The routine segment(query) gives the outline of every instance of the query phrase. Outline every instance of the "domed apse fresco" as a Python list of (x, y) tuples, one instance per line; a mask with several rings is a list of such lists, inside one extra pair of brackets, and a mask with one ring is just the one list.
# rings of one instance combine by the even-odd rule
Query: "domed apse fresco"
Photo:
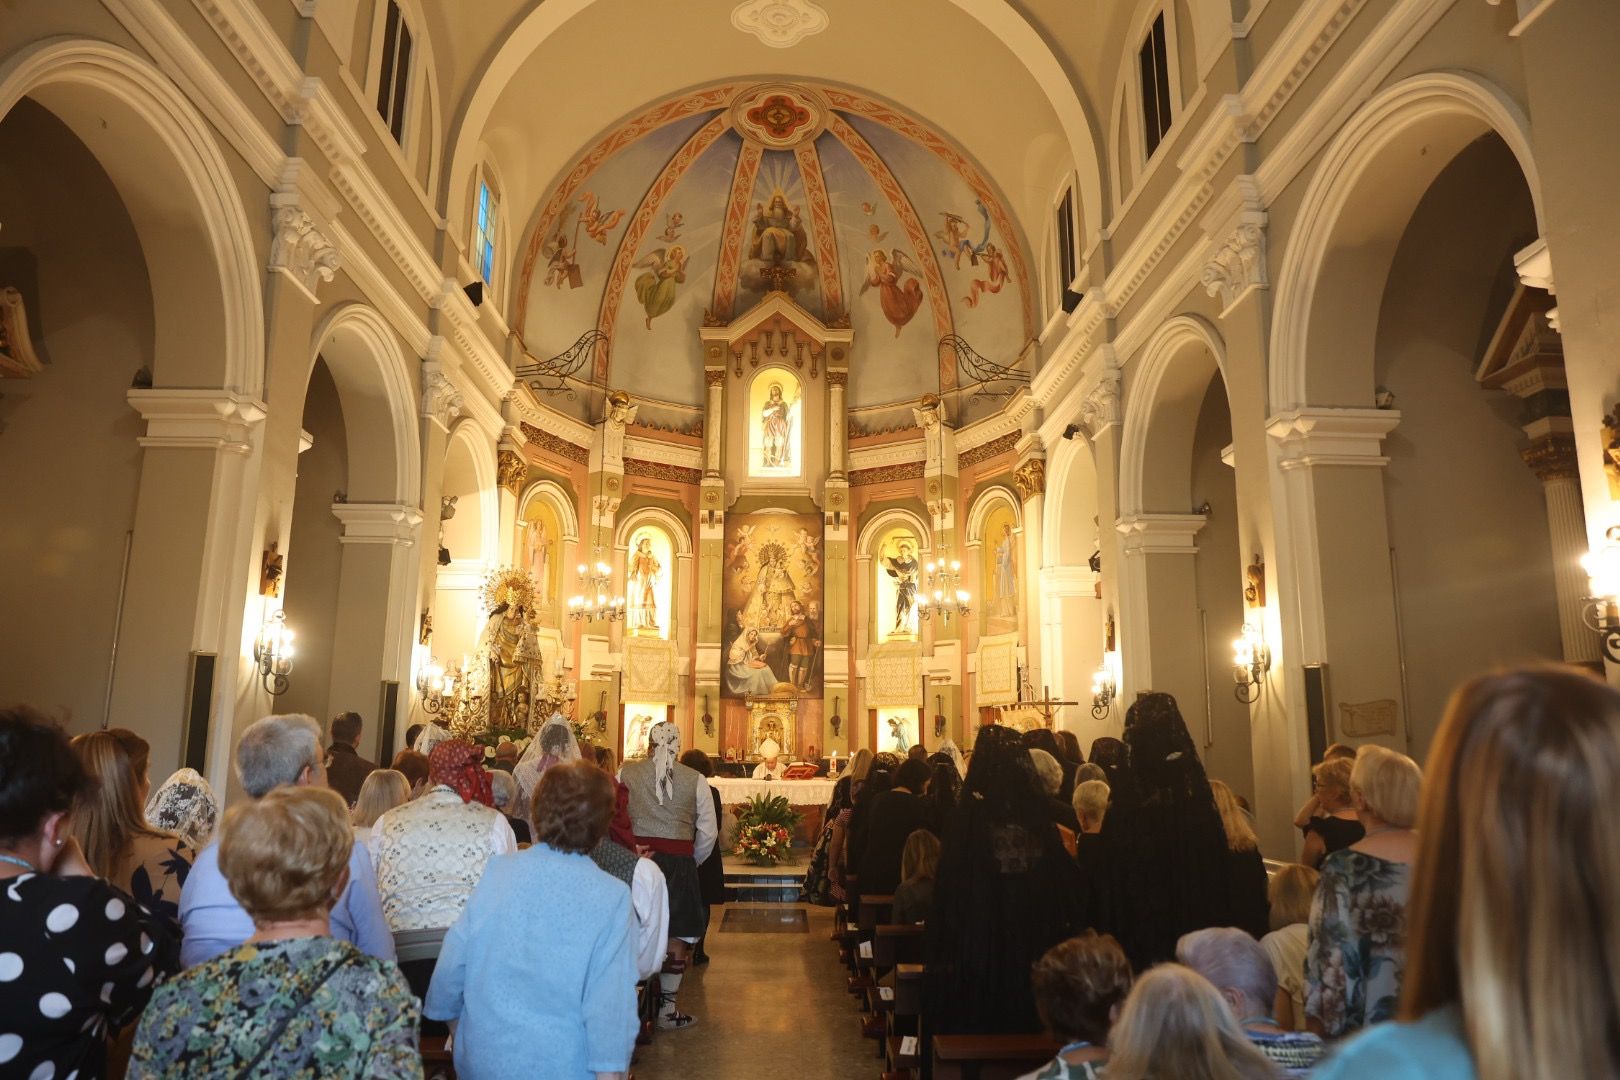
[(555, 184), (528, 228), (513, 322), (532, 363), (562, 354), (593, 329), (604, 336), (578, 377), (626, 389), (671, 421), (703, 404), (699, 328), (726, 324), (776, 289), (824, 323), (854, 330), (856, 348), (849, 378), (850, 409), (878, 409), (969, 384), (943, 340), (954, 333), (994, 363), (1013, 366), (1036, 335), (1028, 249), (997, 193), (963, 151), (927, 125), (880, 101), (832, 86), (796, 83), (716, 86), (656, 105), (603, 135)]

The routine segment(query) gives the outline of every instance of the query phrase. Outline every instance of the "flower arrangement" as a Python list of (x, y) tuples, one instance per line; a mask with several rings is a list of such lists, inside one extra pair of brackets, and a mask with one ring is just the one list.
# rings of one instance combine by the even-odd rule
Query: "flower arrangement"
[(793, 831), (800, 818), (785, 796), (756, 795), (738, 815), (738, 831), (733, 853), (759, 865), (773, 866), (790, 858)]

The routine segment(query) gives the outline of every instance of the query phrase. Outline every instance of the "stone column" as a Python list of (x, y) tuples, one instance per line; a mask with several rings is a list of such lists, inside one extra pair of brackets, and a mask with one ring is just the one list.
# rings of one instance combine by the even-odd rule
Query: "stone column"
[[(443, 338), (434, 337), (430, 342), (426, 358), (421, 362), (420, 441), (422, 456), (422, 479), (421, 504), (425, 509), (419, 542), (415, 546), (419, 601), (414, 615), (412, 644), (419, 641), (424, 616), (433, 615), (438, 591), (438, 513), (441, 502), (449, 429), (464, 411), (463, 397), (436, 358), (443, 349)], [(413, 651), (413, 662), (401, 692), (401, 705), (396, 731), (396, 745), (381, 748), (382, 760), (390, 760), (403, 745), (405, 730), (414, 722), (424, 722), (427, 718), (419, 713), (420, 697), (415, 688), (416, 668), (433, 656), (431, 640)], [(440, 657), (441, 663), (450, 663), (450, 657)]]
[(1196, 591), (1195, 538), (1206, 522), (1199, 514), (1142, 514), (1119, 520), (1116, 526), (1121, 541), (1119, 642), (1122, 662), (1121, 702), (1127, 706), (1139, 692), (1153, 690), (1171, 693), (1180, 701), (1200, 702), (1204, 700), (1203, 650)]
[(327, 699), (329, 712), (357, 711), (376, 727), (383, 682), (401, 682), (401, 703), (409, 700), (405, 690), (410, 678), (416, 607), (420, 582), (416, 548), (424, 517), (416, 507), (400, 504), (337, 503), (331, 509), (342, 525), (341, 554), (330, 679)]
[(1542, 482), (1546, 503), (1564, 661), (1571, 663), (1594, 665), (1601, 663), (1600, 638), (1585, 623), (1583, 612), (1588, 582), (1580, 560), (1588, 551), (1585, 519), (1574, 438), (1570, 436), (1546, 435), (1523, 450), (1523, 457)]
[[(848, 368), (829, 366), (826, 372), (829, 395), (828, 478), (824, 487), (823, 510), (823, 690), (822, 729), (815, 745), (829, 753), (835, 750), (846, 758), (851, 751), (856, 724), (852, 721), (851, 694), (850, 528), (850, 502), (847, 475), (847, 416), (845, 403)], [(836, 708), (844, 719), (836, 737), (829, 722)]]

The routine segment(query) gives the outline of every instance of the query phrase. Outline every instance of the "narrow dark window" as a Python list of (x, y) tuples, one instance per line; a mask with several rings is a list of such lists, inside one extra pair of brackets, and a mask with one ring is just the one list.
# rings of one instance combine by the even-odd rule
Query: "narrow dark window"
[(1073, 313), (1082, 296), (1071, 288), (1077, 272), (1073, 199), (1073, 188), (1064, 193), (1057, 210), (1055, 226), (1056, 232), (1059, 284), (1062, 308), (1067, 313)]
[(405, 125), (405, 111), (412, 45), (412, 36), (396, 0), (388, 0), (383, 35), (381, 61), (379, 71), (377, 109), (396, 141), (403, 146)]
[(1165, 15), (1160, 12), (1139, 51), (1143, 116), (1144, 140), (1146, 157), (1152, 158), (1173, 121), (1169, 77), (1169, 59), (1166, 42)]

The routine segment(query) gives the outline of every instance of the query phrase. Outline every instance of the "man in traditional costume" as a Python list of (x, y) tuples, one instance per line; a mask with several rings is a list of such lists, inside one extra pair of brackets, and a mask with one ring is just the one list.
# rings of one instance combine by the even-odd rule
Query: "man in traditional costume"
[(676, 723), (666, 720), (653, 727), (650, 736), (651, 751), (647, 759), (625, 763), (619, 777), (628, 789), (630, 819), (637, 843), (652, 850), (652, 859), (664, 874), (669, 892), (669, 937), (667, 957), (660, 979), (661, 997), (658, 1024), (663, 1030), (690, 1027), (696, 1019), (677, 1010), (677, 998), (692, 946), (704, 933), (704, 911), (697, 867), (714, 850), (719, 828), (708, 783), (699, 772), (678, 762), (682, 740)]

